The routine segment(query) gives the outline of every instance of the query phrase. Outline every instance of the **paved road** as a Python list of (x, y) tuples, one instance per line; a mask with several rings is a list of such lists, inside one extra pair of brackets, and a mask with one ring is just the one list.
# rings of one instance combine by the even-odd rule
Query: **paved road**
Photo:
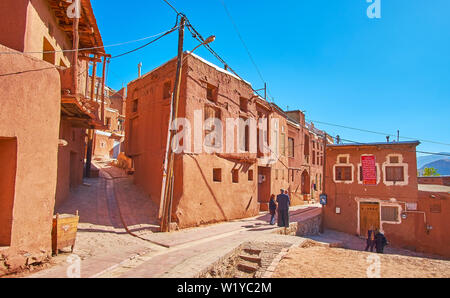
[[(61, 212), (72, 213), (80, 209), (80, 222), (75, 253), (81, 257), (81, 277), (193, 277), (244, 242), (251, 241), (268, 241), (294, 243), (301, 243), (304, 238), (277, 235), (272, 233), (279, 227), (268, 225), (269, 215), (265, 214), (256, 217), (168, 233), (153, 233), (157, 229), (156, 208), (147, 197), (134, 186), (131, 180), (113, 169), (102, 169), (100, 178), (88, 180), (90, 186), (80, 190), (61, 208)], [(74, 267), (65, 261), (69, 253), (59, 255), (59, 263), (53, 267), (34, 274), (29, 277), (67, 277), (67, 270)], [(292, 207), (291, 214), (293, 220), (300, 221), (319, 214), (321, 209), (316, 206)], [(128, 229), (135, 237), (127, 233), (124, 223)]]

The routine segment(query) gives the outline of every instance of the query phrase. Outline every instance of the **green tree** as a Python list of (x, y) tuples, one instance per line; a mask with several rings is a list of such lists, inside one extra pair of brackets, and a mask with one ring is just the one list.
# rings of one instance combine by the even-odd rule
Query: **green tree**
[(428, 176), (426, 177), (435, 176), (440, 176), (440, 175), (435, 168), (424, 168), (423, 172), (423, 176)]

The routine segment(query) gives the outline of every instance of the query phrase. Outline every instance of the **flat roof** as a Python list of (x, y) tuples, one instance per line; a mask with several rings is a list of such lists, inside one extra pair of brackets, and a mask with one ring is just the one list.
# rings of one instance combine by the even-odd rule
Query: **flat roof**
[(418, 184), (418, 189), (419, 191), (432, 192), (450, 193), (450, 186), (441, 185), (425, 184)]
[(416, 145), (416, 146), (420, 144), (420, 141), (404, 141), (400, 142), (383, 142), (363, 143), (354, 143), (334, 144), (329, 144), (326, 146), (331, 147), (345, 147), (364, 146), (371, 146), (396, 145)]

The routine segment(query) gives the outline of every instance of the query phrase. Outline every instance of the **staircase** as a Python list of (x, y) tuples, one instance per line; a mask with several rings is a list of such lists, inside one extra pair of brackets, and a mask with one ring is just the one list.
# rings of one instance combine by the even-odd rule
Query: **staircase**
[(238, 263), (236, 269), (234, 278), (251, 278), (255, 277), (256, 272), (260, 269), (261, 265), (261, 259), (260, 255), (262, 250), (250, 249), (243, 249), (241, 253), (238, 258)]

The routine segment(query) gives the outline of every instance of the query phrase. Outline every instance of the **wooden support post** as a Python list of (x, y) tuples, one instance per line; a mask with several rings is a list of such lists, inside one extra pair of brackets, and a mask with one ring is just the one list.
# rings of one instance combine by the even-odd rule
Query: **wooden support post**
[(78, 30), (79, 24), (79, 18), (75, 17), (73, 20), (73, 48), (72, 67), (73, 87), (73, 93), (77, 95), (79, 91), (78, 86), (78, 59), (79, 39), (79, 34)]
[(89, 93), (89, 72), (90, 64), (89, 60), (84, 61), (86, 62), (86, 76), (85, 93), (85, 97), (87, 97)]
[(103, 61), (102, 80), (102, 90), (101, 88), (102, 93), (101, 100), (102, 100), (101, 105), (101, 120), (104, 125), (105, 123), (104, 119), (105, 107), (104, 103), (105, 101), (105, 78), (106, 72), (105, 74), (106, 66), (106, 61), (107, 57), (105, 56), (103, 56)]
[(95, 98), (95, 93), (94, 95), (95, 90), (96, 76), (97, 66), (97, 62), (94, 61), (93, 63), (93, 67), (91, 79), (91, 88), (90, 97), (93, 102)]
[(180, 21), (178, 45), (178, 50), (177, 69), (173, 95), (171, 105), (171, 112), (168, 127), (168, 137), (166, 151), (164, 173), (162, 191), (162, 200), (160, 205), (163, 209), (161, 221), (161, 231), (166, 232), (170, 232), (170, 227), (172, 211), (174, 180), (174, 153), (171, 149), (171, 144), (174, 133), (171, 128), (172, 123), (172, 119), (176, 119), (178, 114), (178, 108), (180, 91), (183, 55), (184, 34), (186, 19), (183, 15)]

